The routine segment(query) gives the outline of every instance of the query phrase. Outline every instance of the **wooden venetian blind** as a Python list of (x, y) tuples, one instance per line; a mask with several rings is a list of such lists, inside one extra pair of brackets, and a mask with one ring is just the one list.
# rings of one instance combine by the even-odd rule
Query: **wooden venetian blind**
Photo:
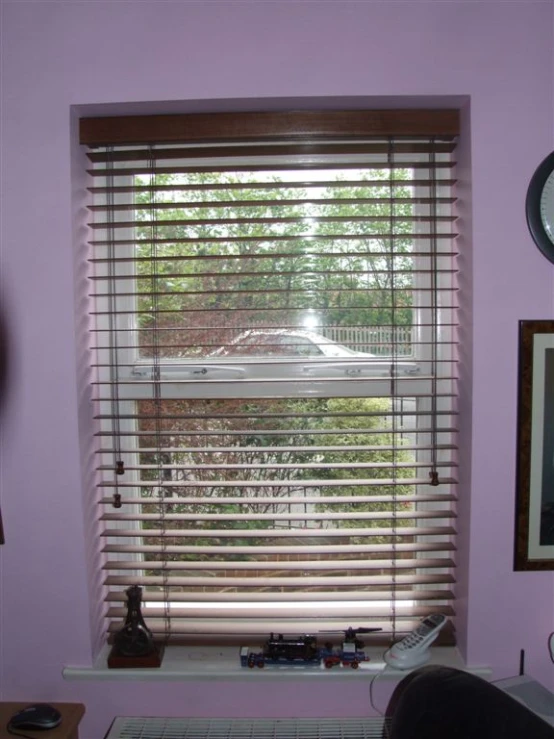
[(90, 159), (90, 273), (91, 341), (98, 426), (98, 516), (110, 631), (120, 628), (126, 588), (133, 583), (144, 587), (144, 614), (151, 629), (169, 639), (226, 642), (260, 638), (264, 635), (378, 626), (387, 640), (410, 630), (419, 618), (436, 610), (452, 616), (455, 560), (457, 288), (456, 275), (455, 150), (458, 123), (456, 111), (340, 111), (82, 119), (81, 138)]

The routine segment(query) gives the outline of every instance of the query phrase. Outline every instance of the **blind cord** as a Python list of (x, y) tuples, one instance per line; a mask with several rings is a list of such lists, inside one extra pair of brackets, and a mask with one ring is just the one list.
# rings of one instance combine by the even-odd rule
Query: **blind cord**
[(391, 640), (394, 641), (396, 637), (396, 625), (397, 569), (396, 565), (397, 549), (397, 475), (396, 471), (397, 463), (397, 447), (398, 443), (397, 434), (397, 397), (396, 393), (397, 387), (396, 375), (397, 369), (396, 356), (397, 352), (396, 339), (396, 325), (394, 275), (394, 169), (395, 162), (394, 140), (390, 138), (388, 144), (388, 151), (389, 177), (388, 181), (389, 191), (389, 229), (390, 233), (389, 244), (389, 256), (388, 273), (391, 305), (390, 310), (392, 363), (390, 369), (391, 377), (392, 431), (392, 493), (393, 497), (392, 508), (392, 576), (391, 592), (392, 596), (391, 610), (392, 628)]
[(125, 471), (121, 451), (121, 436), (119, 398), (119, 345), (117, 321), (117, 279), (115, 255), (115, 230), (114, 226), (115, 212), (113, 147), (108, 147), (107, 174), (108, 191), (106, 196), (107, 218), (108, 281), (109, 331), (110, 338), (109, 353), (109, 365), (112, 426), (114, 435), (113, 446), (113, 456), (114, 478), (115, 487), (112, 504), (117, 510), (123, 506), (119, 486), (119, 480)]
[[(433, 145), (430, 155), (430, 193), (431, 197), (430, 212), (433, 228), (430, 241), (431, 253), (431, 299), (432, 303), (431, 310), (432, 333), (431, 352), (431, 380), (432, 384), (431, 401), (431, 468), (429, 474), (431, 487), (440, 485), (437, 462), (438, 447), (438, 417), (437, 396), (438, 382), (437, 378), (438, 362), (438, 344), (439, 336), (438, 313), (439, 308), (438, 287), (438, 244), (436, 231), (437, 227), (437, 193), (435, 148)], [(432, 138), (433, 144), (436, 139)]]
[(153, 377), (155, 420), (155, 440), (158, 486), (157, 494), (158, 498), (158, 511), (160, 518), (161, 539), (160, 544), (164, 623), (164, 642), (168, 643), (171, 631), (169, 579), (168, 578), (168, 567), (164, 484), (165, 476), (163, 466), (164, 460), (162, 434), (162, 406), (160, 340), (160, 333), (158, 329), (159, 312), (158, 269), (158, 219), (156, 205), (156, 161), (154, 148), (149, 146), (150, 194), (151, 243), (150, 248), (151, 263), (152, 327)]

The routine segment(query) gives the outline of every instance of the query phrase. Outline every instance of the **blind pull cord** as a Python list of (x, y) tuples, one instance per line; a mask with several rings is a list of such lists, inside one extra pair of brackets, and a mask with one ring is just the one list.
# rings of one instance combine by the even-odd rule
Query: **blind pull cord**
[(392, 640), (396, 640), (397, 618), (396, 602), (397, 584), (397, 569), (396, 565), (397, 557), (397, 486), (396, 481), (397, 447), (398, 443), (397, 436), (396, 393), (397, 388), (396, 371), (396, 356), (397, 352), (396, 339), (396, 327), (394, 273), (394, 192), (395, 141), (390, 137), (388, 144), (388, 153), (389, 175), (388, 181), (389, 195), (389, 229), (390, 235), (388, 243), (389, 254), (388, 258), (389, 284), (391, 304), (390, 312), (392, 364), (391, 369), (392, 439), (392, 479), (393, 483), (392, 492), (393, 496), (392, 513), (392, 574), (391, 597)]
[[(437, 397), (438, 383), (437, 379), (438, 363), (438, 343), (439, 339), (438, 312), (439, 307), (438, 284), (438, 241), (435, 227), (433, 229), (431, 239), (431, 294), (432, 306), (431, 310), (432, 332), (432, 343), (431, 374), (432, 378), (431, 407), (431, 469), (429, 473), (430, 485), (435, 487), (440, 485), (437, 460), (438, 452), (438, 416)], [(430, 155), (430, 192), (431, 198), (430, 213), (433, 224), (437, 222), (437, 179), (435, 145), (433, 146)], [(432, 138), (433, 144), (435, 144), (435, 138)]]
[(160, 531), (161, 535), (160, 548), (162, 583), (165, 643), (169, 642), (171, 631), (170, 606), (169, 602), (170, 594), (168, 571), (167, 542), (167, 528), (164, 496), (166, 475), (163, 466), (166, 456), (163, 451), (162, 404), (160, 341), (160, 333), (158, 324), (160, 308), (159, 304), (158, 275), (158, 221), (156, 205), (156, 159), (153, 147), (149, 147), (150, 193), (150, 223), (151, 241), (150, 252), (152, 268), (151, 275), (152, 309), (152, 342), (155, 421), (155, 439), (158, 489), (158, 512), (160, 516)]
[(122, 496), (119, 489), (119, 479), (126, 473), (121, 451), (121, 438), (119, 400), (119, 364), (118, 355), (119, 349), (117, 323), (117, 295), (115, 249), (115, 232), (114, 221), (115, 217), (114, 174), (113, 147), (108, 147), (107, 170), (108, 193), (106, 198), (107, 212), (107, 222), (108, 258), (109, 290), (108, 303), (109, 307), (110, 361), (109, 373), (111, 386), (110, 393), (110, 401), (114, 439), (114, 447), (113, 456), (115, 489), (113, 494), (112, 503), (113, 508), (118, 509), (122, 508)]

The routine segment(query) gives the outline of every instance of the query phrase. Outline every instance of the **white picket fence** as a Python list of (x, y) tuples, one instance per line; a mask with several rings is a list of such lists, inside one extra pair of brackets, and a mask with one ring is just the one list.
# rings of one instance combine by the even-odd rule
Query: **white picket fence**
[(356, 350), (370, 352), (374, 354), (389, 356), (393, 354), (397, 356), (411, 356), (413, 352), (412, 341), (412, 327), (404, 327), (387, 328), (379, 327), (347, 327), (335, 326), (333, 327), (323, 327), (318, 330), (321, 334), (334, 341)]

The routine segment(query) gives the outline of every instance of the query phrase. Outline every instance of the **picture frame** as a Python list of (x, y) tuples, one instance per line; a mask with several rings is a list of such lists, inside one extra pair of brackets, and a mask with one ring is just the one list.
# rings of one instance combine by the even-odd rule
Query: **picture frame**
[(517, 461), (514, 570), (554, 570), (554, 320), (521, 320), (519, 324), (519, 362), (517, 420)]

